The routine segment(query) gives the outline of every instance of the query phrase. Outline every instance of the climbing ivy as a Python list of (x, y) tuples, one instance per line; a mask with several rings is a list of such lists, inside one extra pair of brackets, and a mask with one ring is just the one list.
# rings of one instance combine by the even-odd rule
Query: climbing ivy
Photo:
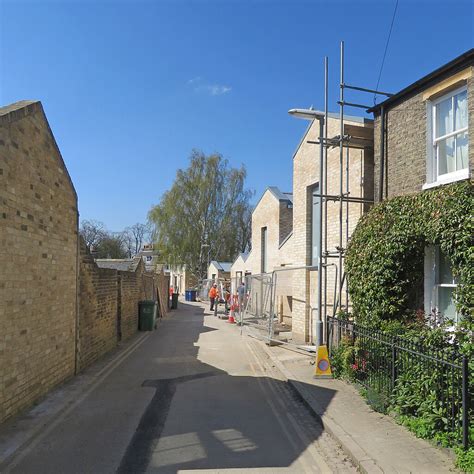
[(359, 222), (348, 247), (345, 262), (350, 293), (356, 318), (359, 323), (371, 326), (380, 326), (385, 321), (402, 321), (412, 319), (416, 311), (421, 312), (422, 302), (424, 249), (426, 245), (439, 245), (441, 250), (451, 262), (454, 275), (459, 283), (454, 295), (457, 309), (469, 327), (474, 321), (474, 258), (473, 235), (474, 197), (473, 186), (470, 181), (463, 181), (412, 195), (397, 197), (382, 202), (373, 207)]

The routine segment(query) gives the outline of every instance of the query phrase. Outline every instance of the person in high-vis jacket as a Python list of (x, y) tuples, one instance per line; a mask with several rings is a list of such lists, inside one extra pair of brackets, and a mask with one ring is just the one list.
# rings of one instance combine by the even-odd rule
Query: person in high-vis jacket
[(209, 292), (210, 306), (210, 311), (213, 311), (214, 307), (214, 304), (218, 304), (218, 300), (219, 294), (216, 283), (214, 283)]

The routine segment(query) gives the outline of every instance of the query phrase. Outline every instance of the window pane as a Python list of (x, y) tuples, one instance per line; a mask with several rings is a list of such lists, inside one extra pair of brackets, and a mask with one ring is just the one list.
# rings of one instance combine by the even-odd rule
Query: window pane
[(455, 146), (455, 141), (453, 137), (448, 138), (438, 142), (438, 175), (441, 175), (455, 171), (456, 171)]
[(454, 279), (452, 273), (450, 261), (444, 256), (440, 250), (439, 253), (439, 284), (454, 284)]
[(261, 229), (261, 272), (266, 274), (267, 270), (267, 265), (268, 261), (267, 256), (267, 228), (265, 227)]
[(464, 133), (457, 135), (456, 144), (456, 154), (457, 170), (464, 169), (468, 167), (468, 136), (466, 131)]
[(313, 194), (319, 194), (319, 185), (313, 190), (312, 203), (312, 212), (311, 216), (312, 222), (312, 232), (311, 261), (313, 266), (318, 265), (319, 249), (320, 227), (319, 198)]
[(458, 130), (462, 128), (467, 127), (467, 91), (465, 91), (456, 95), (454, 99), (455, 105), (455, 130)]
[(456, 310), (453, 296), (454, 288), (450, 287), (438, 287), (438, 308), (441, 314), (447, 318), (452, 319), (456, 319)]
[(452, 102), (452, 98), (449, 98), (436, 105), (436, 137), (443, 136), (453, 131), (453, 117)]

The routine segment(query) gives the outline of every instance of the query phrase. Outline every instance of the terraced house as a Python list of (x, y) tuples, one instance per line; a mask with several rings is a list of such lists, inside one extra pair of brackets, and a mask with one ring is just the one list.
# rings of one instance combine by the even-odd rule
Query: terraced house
[[(375, 201), (380, 201), (394, 197), (424, 193), (440, 193), (462, 181), (471, 182), (474, 170), (474, 134), (472, 130), (474, 120), (474, 48), (413, 83), (372, 109), (375, 119)], [(460, 316), (455, 304), (454, 294), (459, 281), (453, 276), (452, 261), (436, 242), (427, 242), (425, 248), (423, 277), (418, 294), (419, 301), (411, 301), (412, 309), (423, 307), (425, 314), (438, 314), (458, 322)], [(447, 211), (446, 207), (440, 207), (436, 213), (442, 217)], [(449, 243), (451, 254), (455, 252), (457, 243)]]

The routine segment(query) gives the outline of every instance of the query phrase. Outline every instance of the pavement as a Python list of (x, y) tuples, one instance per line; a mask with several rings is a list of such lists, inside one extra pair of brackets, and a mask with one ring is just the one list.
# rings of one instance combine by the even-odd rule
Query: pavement
[(268, 357), (294, 388), (319, 419), (326, 432), (330, 433), (362, 473), (442, 473), (455, 472), (453, 455), (447, 450), (436, 447), (426, 441), (417, 438), (403, 427), (397, 424), (393, 418), (373, 411), (352, 385), (339, 380), (314, 378), (314, 356), (308, 356), (281, 346), (268, 346), (260, 341)]
[[(28, 474), (85, 473), (221, 473), (327, 473), (332, 472), (353, 473), (357, 471), (352, 461), (319, 422), (316, 415), (268, 354), (266, 346), (259, 341), (241, 334), (237, 327), (213, 316), (201, 304), (179, 302), (179, 308), (161, 321), (156, 331), (139, 334), (79, 375), (52, 392), (32, 409), (0, 426), (0, 472)], [(336, 391), (329, 386), (319, 388), (323, 412), (332, 402)]]

